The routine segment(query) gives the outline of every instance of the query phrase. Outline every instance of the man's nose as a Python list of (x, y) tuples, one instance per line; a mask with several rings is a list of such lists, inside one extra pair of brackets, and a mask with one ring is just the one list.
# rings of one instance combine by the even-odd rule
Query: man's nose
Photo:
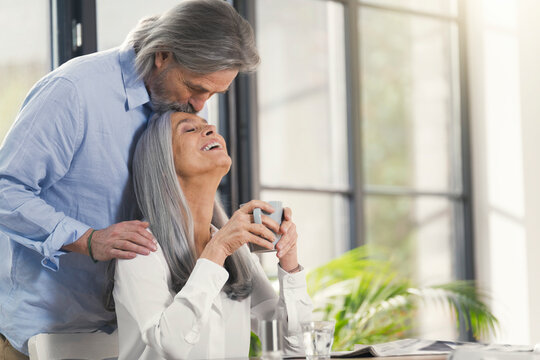
[(205, 94), (206, 95), (198, 95), (200, 96), (190, 98), (189, 102), (192, 106), (196, 112), (198, 112), (202, 110), (206, 101), (208, 100), (210, 96)]

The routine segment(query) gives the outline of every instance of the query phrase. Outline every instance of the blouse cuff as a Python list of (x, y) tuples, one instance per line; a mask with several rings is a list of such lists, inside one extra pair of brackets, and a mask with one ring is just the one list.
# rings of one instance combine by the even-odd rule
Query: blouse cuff
[(190, 276), (184, 287), (197, 289), (202, 292), (208, 294), (211, 298), (215, 298), (220, 292), (227, 281), (230, 274), (221, 266), (208, 259), (201, 258), (198, 259)]
[(300, 264), (300, 270), (294, 273), (289, 273), (286, 271), (278, 264), (278, 277), (280, 284), (280, 289), (290, 289), (307, 288), (306, 277), (304, 269)]

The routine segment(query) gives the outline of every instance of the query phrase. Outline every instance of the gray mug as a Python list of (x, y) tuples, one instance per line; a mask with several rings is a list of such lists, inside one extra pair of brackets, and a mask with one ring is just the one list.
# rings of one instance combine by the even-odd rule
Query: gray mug
[[(283, 206), (281, 201), (267, 201), (274, 210), (274, 212), (270, 214), (263, 211), (259, 208), (255, 208), (253, 212), (254, 219), (254, 223), (262, 224), (261, 216), (265, 215), (269, 217), (281, 225), (283, 216)], [(273, 242), (274, 247), (273, 251), (268, 249), (252, 243), (249, 244), (251, 252), (259, 253), (266, 252), (276, 251), (275, 246), (281, 238), (281, 234), (274, 233), (275, 238)]]

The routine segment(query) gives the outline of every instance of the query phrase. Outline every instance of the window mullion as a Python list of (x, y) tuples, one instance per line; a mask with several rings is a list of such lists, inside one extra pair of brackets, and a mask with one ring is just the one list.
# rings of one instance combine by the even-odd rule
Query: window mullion
[(346, 7), (345, 16), (345, 38), (346, 44), (345, 49), (346, 55), (347, 89), (347, 118), (349, 131), (348, 136), (349, 172), (349, 182), (352, 189), (352, 200), (350, 203), (350, 249), (354, 248), (365, 243), (365, 221), (363, 191), (364, 185), (362, 153), (362, 129), (361, 106), (361, 87), (360, 83), (361, 79), (360, 64), (360, 46), (358, 33), (359, 25), (359, 8), (356, 0), (349, 0), (343, 5)]
[(51, 18), (51, 30), (52, 56), (51, 67), (55, 68), (74, 57), (92, 53), (97, 51), (96, 1), (97, 0), (50, 0)]

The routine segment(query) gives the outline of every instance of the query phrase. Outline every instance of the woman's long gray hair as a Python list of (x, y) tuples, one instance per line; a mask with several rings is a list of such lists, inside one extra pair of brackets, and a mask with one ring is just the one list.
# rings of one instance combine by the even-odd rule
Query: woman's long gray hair
[[(143, 215), (150, 224), (150, 228), (161, 247), (170, 270), (173, 290), (177, 292), (183, 288), (191, 273), (197, 260), (195, 250), (193, 221), (189, 207), (178, 181), (174, 165), (172, 145), (171, 112), (157, 114), (152, 117), (147, 128), (141, 137), (136, 148), (133, 161), (133, 176), (136, 198)], [(242, 247), (226, 259), (224, 266), (230, 275), (224, 289), (230, 299), (237, 300), (243, 300), (252, 293), (252, 281), (251, 262), (248, 250)], [(217, 228), (221, 228), (228, 220), (227, 216), (216, 195), (212, 222)]]
[(132, 45), (136, 52), (136, 67), (142, 79), (146, 81), (154, 65), (154, 57), (157, 52), (170, 52), (180, 66), (190, 71), (200, 74), (207, 74), (223, 70), (237, 69), (241, 72), (254, 71), (260, 60), (255, 44), (255, 38), (253, 30), (249, 23), (239, 15), (233, 7), (224, 0), (191, 0), (182, 2), (160, 16), (154, 16), (142, 19), (127, 37), (128, 43)]

